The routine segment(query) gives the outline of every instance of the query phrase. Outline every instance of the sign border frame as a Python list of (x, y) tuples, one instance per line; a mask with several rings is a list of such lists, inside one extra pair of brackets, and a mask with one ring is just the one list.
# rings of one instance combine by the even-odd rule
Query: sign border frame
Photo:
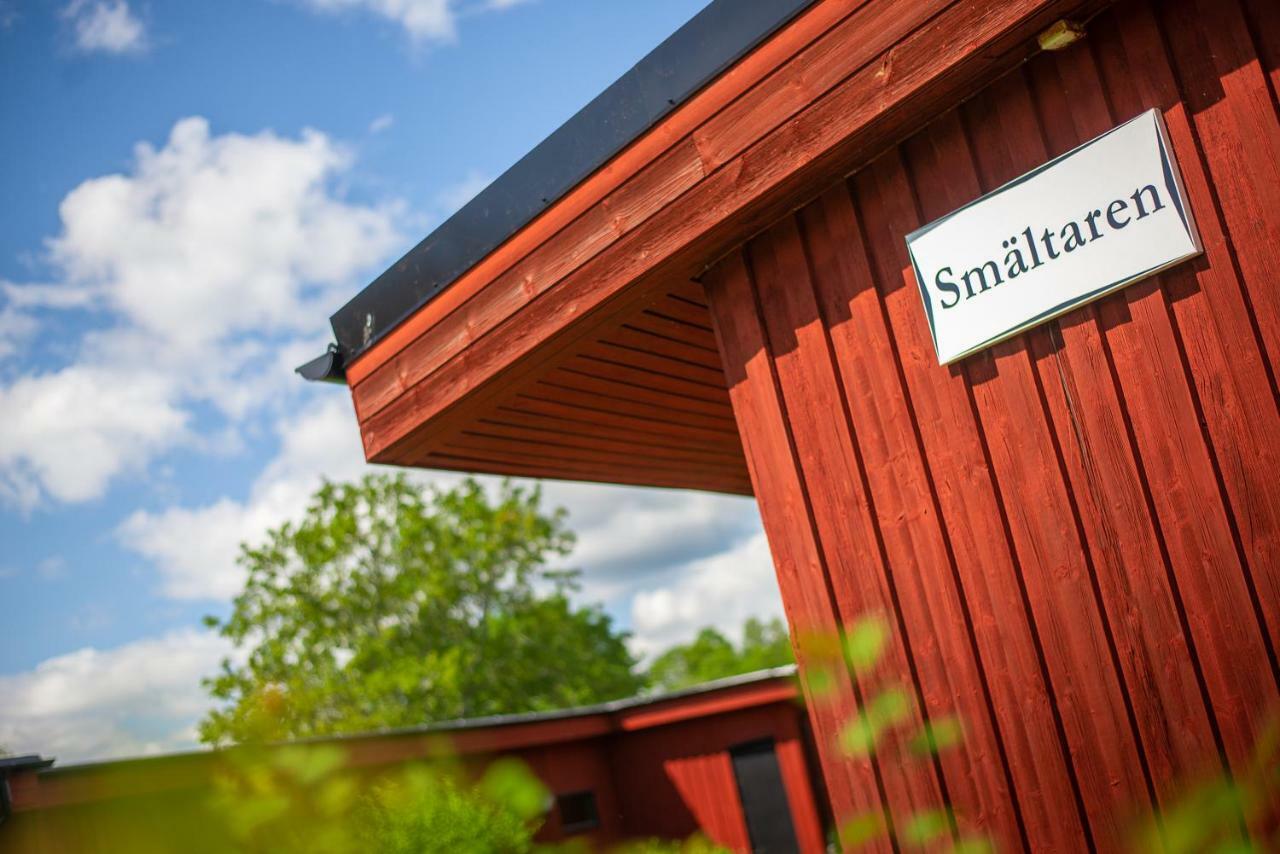
[[(1202, 254), (1204, 250), (1177, 162), (1172, 153), (1172, 148), (1161, 109), (1151, 108), (1119, 124), (1104, 133), (1061, 154), (906, 235), (904, 239), (925, 311), (935, 352), (940, 365), (952, 364), (1122, 288)], [(1059, 304), (945, 360), (939, 351), (931, 299), (911, 245), (912, 241), (930, 232), (971, 207), (1024, 183), (1064, 160), (1102, 141), (1120, 129), (1149, 117), (1154, 120), (1166, 187), (1193, 245), (1192, 252), (1110, 283)]]

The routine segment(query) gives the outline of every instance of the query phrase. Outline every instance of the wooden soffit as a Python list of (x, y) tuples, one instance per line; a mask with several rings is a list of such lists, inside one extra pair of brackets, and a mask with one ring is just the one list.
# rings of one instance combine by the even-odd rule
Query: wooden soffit
[(748, 493), (750, 486), (708, 312), (696, 280), (710, 263), (1038, 50), (1035, 36), (1062, 17), (1084, 18), (1104, 3), (1094, 0), (820, 0), (784, 26), (441, 292), (346, 367), (367, 458), (376, 463)]

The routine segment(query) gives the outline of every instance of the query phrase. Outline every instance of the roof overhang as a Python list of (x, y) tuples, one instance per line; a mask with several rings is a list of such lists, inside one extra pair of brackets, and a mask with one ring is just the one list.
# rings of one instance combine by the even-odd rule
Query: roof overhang
[[(1061, 17), (1090, 15), (1104, 0), (816, 0), (717, 0), (643, 62), (470, 205), (401, 260), (333, 318), (368, 460), (390, 464), (748, 493), (751, 486), (729, 403), (712, 321), (696, 279), (710, 263), (1038, 50), (1035, 36)], [(511, 201), (528, 178), (526, 160), (551, 170), (547, 185), (560, 196)], [(581, 157), (573, 145), (589, 127), (618, 132)], [(662, 79), (662, 69), (684, 96), (655, 97), (639, 81)], [(729, 26), (743, 16), (730, 35), (716, 36), (713, 25)], [(612, 127), (608, 116), (630, 116), (631, 124)], [(484, 237), (450, 244), (460, 232)], [(367, 311), (383, 302), (400, 307)]]

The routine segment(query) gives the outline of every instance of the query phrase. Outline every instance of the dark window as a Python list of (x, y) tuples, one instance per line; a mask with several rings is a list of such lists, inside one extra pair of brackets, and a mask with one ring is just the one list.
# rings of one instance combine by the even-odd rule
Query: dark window
[(569, 834), (587, 831), (599, 827), (599, 819), (594, 792), (590, 790), (558, 795), (556, 801), (560, 816), (562, 832)]
[(753, 851), (757, 854), (793, 854), (798, 848), (790, 809), (773, 742), (770, 738), (735, 746), (730, 751), (734, 773)]

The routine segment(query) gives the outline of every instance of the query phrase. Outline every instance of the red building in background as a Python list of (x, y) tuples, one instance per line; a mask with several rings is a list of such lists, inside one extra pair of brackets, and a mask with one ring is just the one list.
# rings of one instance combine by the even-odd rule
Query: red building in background
[[(735, 851), (822, 852), (825, 802), (815, 775), (804, 710), (798, 703), (792, 668), (780, 668), (718, 681), (673, 694), (634, 698), (578, 709), (460, 721), (443, 725), (315, 741), (343, 747), (348, 767), (373, 775), (438, 754), (441, 735), (465, 762), (480, 767), (498, 756), (520, 757), (544, 783), (553, 797), (539, 840), (556, 841), (580, 837), (594, 848), (636, 837), (684, 838), (698, 832)], [(216, 830), (204, 839), (191, 839), (190, 828), (209, 824), (185, 813), (210, 785), (220, 754), (208, 752), (61, 767), (37, 756), (0, 759), (0, 850), (7, 854), (173, 850), (220, 850)]]

